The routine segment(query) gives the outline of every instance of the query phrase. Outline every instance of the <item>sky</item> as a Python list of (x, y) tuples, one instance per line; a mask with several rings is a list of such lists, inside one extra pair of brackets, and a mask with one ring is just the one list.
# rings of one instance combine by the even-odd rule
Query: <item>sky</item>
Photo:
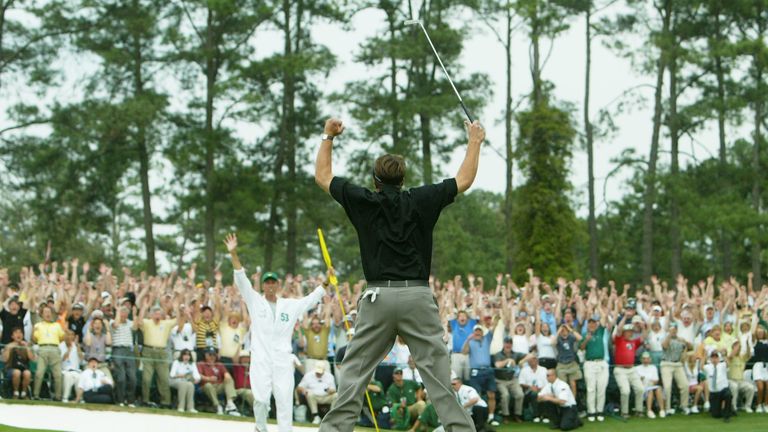
[[(644, 103), (614, 118), (618, 131), (611, 138), (595, 142), (595, 165), (597, 213), (604, 212), (611, 201), (619, 200), (627, 190), (624, 185), (633, 168), (622, 168), (606, 182), (606, 177), (616, 166), (615, 159), (630, 148), (641, 158), (647, 158), (651, 138), (652, 102), (654, 77), (636, 72), (629, 61), (610, 50), (598, 39), (593, 42), (591, 110), (593, 114), (604, 108), (614, 108), (621, 94), (631, 88), (636, 88), (636, 95), (646, 99)], [(463, 75), (480, 71), (490, 77), (493, 95), (482, 112), (474, 113), (487, 129), (487, 140), (481, 153), (480, 168), (473, 188), (503, 193), (505, 169), (503, 154), (504, 127), (502, 121), (505, 77), (504, 50), (490, 30), (467, 10), (455, 17), (456, 22), (468, 23), (475, 29), (468, 35), (460, 62)], [(357, 13), (347, 25), (316, 23), (310, 29), (316, 41), (330, 48), (337, 57), (337, 67), (326, 77), (319, 79), (318, 86), (329, 91), (343, 91), (345, 83), (357, 80), (369, 73), (365, 67), (354, 62), (354, 56), (367, 38), (384, 30), (384, 13), (369, 8)], [(570, 27), (555, 40), (542, 42), (542, 53), (549, 52), (542, 76), (555, 85), (554, 95), (559, 100), (573, 104), (575, 125), (578, 130), (583, 130), (581, 109), (584, 89), (585, 47), (583, 18), (579, 17), (569, 21)], [(47, 97), (51, 100), (76, 100), (83, 96), (82, 82), (97, 67), (94, 61), (71, 55), (60, 59), (58, 63), (66, 72), (62, 85)], [(517, 31), (513, 44), (513, 69), (512, 74), (513, 98), (515, 104), (530, 91), (529, 44), (522, 29)], [(577, 215), (584, 217), (587, 211), (587, 155), (576, 141), (570, 167), (571, 195)], [(699, 161), (717, 155), (717, 135), (710, 128), (699, 132), (692, 138), (684, 137), (681, 142), (681, 163), (684, 167), (694, 158)], [(268, 56), (283, 46), (276, 31), (259, 31), (253, 44), (256, 49), (255, 58)], [(158, 85), (174, 97), (172, 107), (181, 108), (188, 98), (173, 80), (164, 80)], [(6, 88), (0, 106), (2, 112), (13, 101), (36, 96), (19, 88)], [(321, 108), (327, 116), (340, 116), (350, 131), (356, 127), (355, 121), (339, 108), (321, 100)], [(160, 187), (170, 174), (171, 168), (156, 160), (151, 179), (153, 189)], [(464, 148), (457, 148), (447, 165), (441, 167), (444, 173), (451, 176), (457, 171), (464, 154)], [(261, 132), (256, 125), (240, 124), (234, 127), (242, 138), (251, 140)], [(163, 196), (153, 197), (153, 212), (161, 215), (169, 204)], [(660, 163), (665, 165), (669, 160), (667, 137), (662, 135)], [(337, 155), (335, 173), (344, 175), (343, 155)], [(318, 137), (307, 143), (308, 149), (318, 145), (322, 127), (318, 124)], [(638, 37), (625, 41), (638, 47), (643, 41)], [(515, 187), (523, 180), (517, 169), (514, 176)], [(456, 133), (463, 133), (463, 125), (456, 124)], [(0, 129), (9, 123), (0, 116)], [(746, 134), (737, 130), (729, 139)], [(344, 136), (336, 147), (343, 149)], [(445, 64), (450, 73), (453, 65)], [(612, 15), (615, 9), (603, 12)], [(44, 134), (45, 127), (36, 129)]]
[[(622, 94), (629, 89), (635, 88), (635, 95), (645, 99), (644, 103), (614, 118), (618, 131), (613, 137), (595, 143), (595, 167), (597, 206), (598, 214), (606, 209), (606, 202), (619, 200), (626, 191), (623, 184), (631, 175), (632, 169), (628, 167), (616, 172), (606, 183), (606, 178), (616, 165), (613, 161), (628, 149), (633, 149), (639, 157), (647, 158), (651, 140), (653, 86), (655, 77), (636, 73), (629, 60), (619, 56), (596, 39), (592, 45), (591, 111), (593, 119), (599, 109), (614, 109)], [(474, 188), (503, 192), (505, 176), (503, 110), (504, 106), (505, 62), (504, 50), (491, 31), (477, 19), (473, 25), (477, 30), (467, 39), (461, 61), (464, 73), (480, 72), (488, 74), (493, 84), (493, 96), (481, 113), (474, 113), (487, 129), (487, 140), (481, 154), (480, 167)], [(557, 99), (574, 104), (577, 109), (574, 113), (575, 125), (578, 130), (583, 130), (582, 110), (585, 79), (585, 25), (582, 17), (570, 21), (570, 28), (551, 43), (551, 52), (544, 67), (543, 77), (555, 85), (554, 95)], [(365, 68), (352, 62), (352, 54), (358, 52), (361, 41), (383, 29), (383, 14), (369, 9), (356, 15), (352, 23), (353, 33), (332, 25), (315, 32), (317, 39), (333, 49), (340, 57), (340, 65), (328, 78), (328, 87), (334, 90), (343, 90), (343, 84), (366, 73)], [(529, 67), (529, 43), (522, 32), (518, 31), (513, 42), (513, 60), (512, 83), (514, 105), (531, 90), (531, 82)], [(587, 213), (587, 154), (576, 141), (571, 165), (570, 180), (574, 188), (572, 196), (578, 215), (583, 216)], [(700, 161), (717, 154), (717, 135), (709, 128), (697, 134), (694, 140), (683, 137), (680, 148)], [(465, 148), (458, 148), (443, 171), (450, 176), (457, 171), (463, 159)], [(669, 147), (662, 136), (661, 163), (666, 163), (670, 156), (663, 151)], [(523, 180), (519, 171), (514, 170), (515, 187)], [(545, 41), (542, 45), (542, 53), (550, 51), (550, 41)], [(345, 118), (348, 129), (355, 128), (354, 119)], [(692, 159), (688, 156), (681, 155), (682, 167)], [(329, 114), (337, 114), (329, 106)], [(638, 45), (643, 41), (638, 38), (634, 43)], [(465, 12), (463, 18), (472, 19)], [(446, 64), (450, 74), (451, 65)], [(457, 101), (456, 110), (461, 110)]]

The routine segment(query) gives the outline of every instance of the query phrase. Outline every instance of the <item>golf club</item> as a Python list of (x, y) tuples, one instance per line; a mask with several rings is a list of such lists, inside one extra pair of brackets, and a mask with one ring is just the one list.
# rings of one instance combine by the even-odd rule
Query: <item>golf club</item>
[(465, 114), (471, 123), (474, 121), (472, 117), (464, 103), (463, 100), (455, 86), (440, 57), (424, 26), (420, 20), (408, 20), (404, 21), (404, 25), (419, 25), (427, 39), (440, 65), (456, 95)]

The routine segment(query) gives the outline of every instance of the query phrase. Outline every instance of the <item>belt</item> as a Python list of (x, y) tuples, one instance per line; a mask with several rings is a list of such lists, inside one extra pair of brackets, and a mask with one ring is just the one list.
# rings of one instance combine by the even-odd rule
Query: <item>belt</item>
[[(129, 350), (133, 349), (133, 346), (113, 346), (112, 348), (113, 350), (118, 349), (129, 349)], [(151, 346), (150, 348), (152, 348)]]
[(601, 358), (597, 359), (588, 359), (585, 361), (590, 362), (594, 362), (605, 361), (605, 359), (604, 358)]
[(423, 286), (429, 286), (428, 281), (426, 280), (377, 280), (373, 281), (368, 281), (367, 284), (368, 286), (379, 287), (391, 287), (395, 288), (400, 287)]
[(165, 348), (167, 347), (156, 347), (145, 345), (142, 347), (145, 349), (163, 350), (167, 349)]
[(60, 345), (56, 344), (39, 344), (39, 347), (57, 347)]

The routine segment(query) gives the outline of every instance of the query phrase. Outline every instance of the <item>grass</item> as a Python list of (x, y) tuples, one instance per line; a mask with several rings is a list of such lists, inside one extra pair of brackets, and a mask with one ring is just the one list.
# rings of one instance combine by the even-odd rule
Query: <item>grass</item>
[(1, 424), (0, 425), (0, 432), (55, 432), (53, 431), (37, 429), (30, 429), (18, 428)]
[[(586, 423), (579, 431), (588, 432), (593, 431), (612, 432), (618, 429), (622, 432), (646, 432), (669, 431), (704, 432), (755, 432), (768, 430), (768, 414), (747, 414), (741, 413), (736, 417), (732, 418), (730, 423), (725, 423), (721, 420), (716, 420), (705, 414), (686, 416), (678, 415), (662, 419), (633, 418), (626, 422), (608, 417), (604, 423)], [(34, 405), (54, 405), (58, 407), (75, 408), (97, 411), (114, 411), (202, 418), (210, 418), (225, 421), (236, 421), (252, 423), (253, 419), (249, 417), (241, 417), (221, 416), (209, 413), (188, 414), (170, 410), (139, 407), (135, 408), (121, 407), (115, 405), (75, 404), (65, 404), (47, 401), (9, 400), (4, 399), (0, 403)], [(548, 425), (540, 424), (526, 423), (505, 425), (496, 428), (497, 432), (545, 432), (549, 431)], [(0, 424), (0, 432), (53, 432), (14, 428)], [(373, 431), (373, 429), (356, 427), (355, 431)], [(312, 426), (307, 423), (303, 426)]]

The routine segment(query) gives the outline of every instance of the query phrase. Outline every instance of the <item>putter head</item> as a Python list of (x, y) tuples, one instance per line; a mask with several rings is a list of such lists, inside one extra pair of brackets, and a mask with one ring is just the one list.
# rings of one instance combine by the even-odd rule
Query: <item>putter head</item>
[(410, 20), (406, 20), (404, 21), (404, 25), (421, 25), (421, 21), (420, 20), (416, 20), (412, 19)]

